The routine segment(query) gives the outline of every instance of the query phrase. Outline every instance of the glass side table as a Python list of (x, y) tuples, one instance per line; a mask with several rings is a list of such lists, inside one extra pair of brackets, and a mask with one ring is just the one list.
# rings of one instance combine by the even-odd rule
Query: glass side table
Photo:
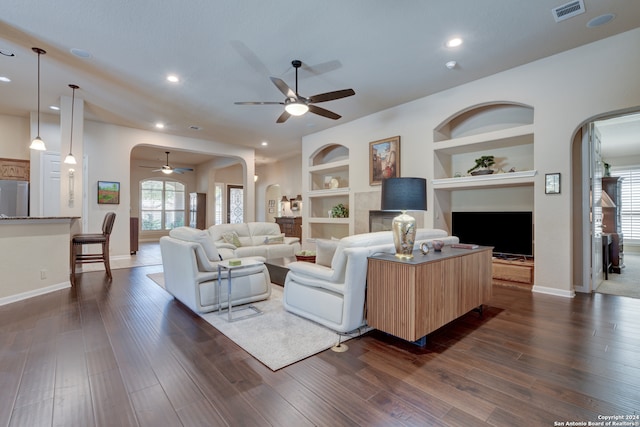
[(249, 309), (254, 311), (254, 313), (234, 318), (232, 314), (234, 310), (233, 309), (231, 294), (232, 294), (232, 272), (246, 268), (264, 264), (263, 262), (251, 259), (242, 260), (242, 264), (236, 266), (229, 265), (229, 260), (221, 261), (218, 264), (218, 291), (217, 295), (218, 313), (220, 316), (224, 310), (221, 309), (220, 298), (222, 286), (222, 272), (227, 271), (227, 302), (228, 304), (226, 309), (227, 313), (227, 321), (232, 322), (263, 314), (263, 312), (251, 304), (245, 307), (244, 306), (237, 309)]

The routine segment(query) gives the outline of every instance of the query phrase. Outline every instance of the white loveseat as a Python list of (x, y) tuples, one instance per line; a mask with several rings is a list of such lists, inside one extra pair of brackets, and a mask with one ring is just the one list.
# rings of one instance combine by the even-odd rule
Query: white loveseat
[(208, 231), (221, 256), (225, 259), (231, 258), (253, 256), (261, 256), (267, 259), (293, 257), (301, 248), (298, 237), (285, 237), (277, 223), (263, 222), (250, 222), (235, 224), (220, 224), (209, 227)]
[[(207, 231), (186, 227), (179, 227), (170, 231), (170, 235), (160, 238), (160, 244), (164, 274), (165, 289), (177, 299), (195, 312), (208, 312), (218, 309), (218, 271), (217, 267), (220, 257), (211, 237)], [(232, 305), (239, 305), (267, 299), (271, 293), (270, 276), (265, 264), (234, 270), (232, 274)], [(221, 289), (219, 302), (222, 308), (227, 307), (227, 286), (225, 281)], [(264, 261), (263, 257), (248, 257), (239, 259), (257, 259)], [(227, 277), (227, 273), (223, 271), (223, 279)]]
[[(366, 323), (364, 310), (368, 257), (380, 252), (395, 253), (392, 232), (382, 231), (349, 236), (334, 242), (317, 240), (316, 263), (296, 262), (288, 264), (289, 272), (286, 277), (284, 291), (283, 303), (286, 310), (321, 324), (338, 332), (350, 332), (362, 326)], [(447, 231), (436, 229), (418, 229), (416, 236), (415, 248), (423, 242), (429, 243), (433, 240), (442, 240), (447, 245), (460, 242), (457, 237), (447, 235)], [(332, 248), (336, 251), (330, 256)]]

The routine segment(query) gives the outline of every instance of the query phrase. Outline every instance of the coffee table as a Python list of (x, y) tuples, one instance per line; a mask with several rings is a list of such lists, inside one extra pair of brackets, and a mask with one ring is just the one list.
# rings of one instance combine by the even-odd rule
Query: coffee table
[(265, 264), (270, 274), (271, 282), (279, 285), (284, 286), (286, 276), (289, 271), (287, 267), (288, 264), (296, 261), (296, 257), (286, 257), (282, 258), (266, 259)]

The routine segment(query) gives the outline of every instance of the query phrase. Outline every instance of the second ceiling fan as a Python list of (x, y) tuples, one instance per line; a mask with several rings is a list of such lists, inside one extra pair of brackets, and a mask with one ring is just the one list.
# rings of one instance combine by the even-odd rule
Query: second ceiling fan
[(234, 102), (238, 105), (285, 105), (285, 110), (277, 119), (276, 123), (284, 123), (290, 116), (300, 116), (309, 111), (315, 114), (335, 120), (339, 119), (341, 116), (333, 112), (313, 104), (344, 98), (355, 95), (354, 89), (346, 89), (319, 94), (308, 97), (301, 96), (298, 92), (298, 70), (303, 63), (299, 60), (293, 60), (292, 65), (295, 69), (296, 80), (295, 81), (295, 91), (290, 88), (283, 80), (275, 77), (269, 77), (275, 86), (287, 97), (283, 102), (262, 102), (258, 101), (252, 102)]

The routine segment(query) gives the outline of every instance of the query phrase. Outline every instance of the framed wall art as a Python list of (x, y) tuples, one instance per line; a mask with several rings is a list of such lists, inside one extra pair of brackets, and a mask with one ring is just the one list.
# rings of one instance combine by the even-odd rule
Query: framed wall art
[(380, 185), (383, 179), (396, 177), (400, 177), (400, 136), (396, 136), (385, 139), (370, 142), (369, 156), (370, 158), (370, 185)]
[(560, 194), (561, 187), (560, 186), (560, 173), (551, 173), (549, 174), (545, 174), (545, 194)]
[(97, 200), (98, 204), (119, 204), (120, 186), (120, 182), (104, 181), (98, 181), (98, 195)]

